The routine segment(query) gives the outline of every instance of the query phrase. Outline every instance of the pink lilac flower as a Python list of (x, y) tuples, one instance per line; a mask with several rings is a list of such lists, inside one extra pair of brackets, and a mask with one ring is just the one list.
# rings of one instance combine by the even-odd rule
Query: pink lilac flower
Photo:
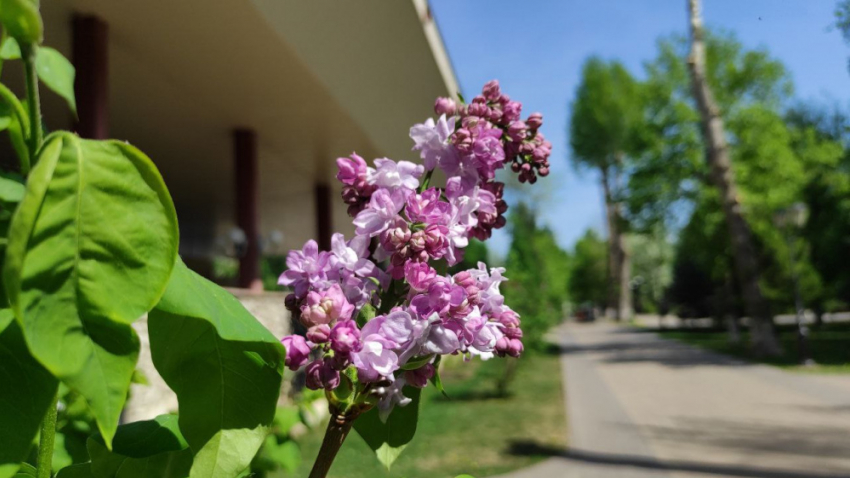
[(353, 305), (348, 302), (339, 284), (334, 284), (326, 290), (320, 291), (311, 291), (307, 294), (306, 299), (302, 305), (300, 318), (302, 323), (308, 328), (316, 325), (325, 324), (329, 325), (341, 319), (344, 320), (349, 319), (354, 309)]
[(377, 381), (383, 377), (391, 377), (393, 372), (399, 369), (398, 361), (398, 357), (392, 349), (396, 345), (377, 333), (363, 337), (361, 350), (351, 354), (352, 363), (357, 367), (359, 381), (360, 380), (367, 383)]
[(306, 342), (304, 338), (298, 335), (289, 335), (280, 340), (286, 350), (285, 365), (291, 370), (296, 371), (303, 366), (309, 361), (309, 357), (311, 350), (310, 346)]
[(354, 220), (357, 235), (366, 235), (370, 237), (376, 236), (393, 224), (397, 218), (399, 213), (404, 206), (405, 200), (403, 192), (398, 189), (392, 191), (385, 189), (378, 189), (372, 196), (368, 207), (359, 213)]
[(455, 128), (456, 119), (452, 117), (447, 119), (446, 113), (441, 113), (440, 117), (436, 123), (430, 118), (423, 123), (411, 127), (410, 132), (410, 136), (414, 143), (413, 150), (420, 150), (420, 155), (423, 160), (424, 168), (429, 171), (434, 169), (439, 164), (451, 159), (449, 156), (454, 156), (454, 151), (450, 146), (448, 140)]
[(374, 160), (376, 168), (367, 175), (367, 179), (369, 183), (380, 188), (405, 188), (413, 192), (419, 185), (419, 179), (424, 172), (425, 167), (406, 161), (402, 161), (396, 162), (386, 158)]
[(387, 419), (395, 406), (407, 406), (411, 401), (411, 399), (403, 395), (403, 389), (406, 384), (405, 376), (401, 376), (393, 381), (389, 386), (383, 387), (378, 391), (381, 397), (378, 406), (379, 417), (382, 422), (386, 422)]
[(409, 285), (412, 291), (419, 292), (424, 292), (433, 283), (437, 276), (437, 272), (425, 262), (418, 262), (410, 261), (405, 264), (404, 269), (405, 279)]
[(293, 287), (296, 297), (300, 298), (305, 296), (310, 286), (326, 283), (329, 260), (329, 254), (323, 251), (319, 253), (317, 243), (313, 240), (308, 240), (300, 251), (296, 250), (290, 251), (286, 258), (287, 270), (280, 276), (278, 284)]

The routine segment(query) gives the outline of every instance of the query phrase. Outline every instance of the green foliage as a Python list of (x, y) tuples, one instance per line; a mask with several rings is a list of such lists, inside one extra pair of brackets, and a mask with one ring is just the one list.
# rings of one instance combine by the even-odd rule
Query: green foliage
[(9, 35), (14, 38), (20, 43), (41, 43), (43, 35), (43, 23), (38, 8), (38, 2), (33, 0), (0, 0), (0, 22)]
[(87, 445), (91, 461), (90, 465), (92, 474), (99, 478), (145, 478), (149, 477), (174, 478), (183, 478), (187, 476), (192, 463), (192, 453), (178, 426), (178, 418), (174, 415), (161, 415), (152, 420), (136, 422), (118, 427), (110, 450), (100, 435), (90, 438)]
[[(138, 354), (139, 341), (129, 324), (150, 309), (163, 293), (177, 253), (177, 223), (173, 205), (163, 182), (150, 160), (136, 149), (123, 143), (87, 141), (67, 133), (61, 133), (51, 137), (45, 145), (28, 181), (26, 195), (12, 221), (3, 276), (5, 288), (11, 305), (22, 324), (30, 351), (54, 375), (86, 398), (108, 444), (118, 423)], [(108, 218), (109, 227), (104, 227), (104, 218)]]
[(658, 228), (652, 234), (634, 235), (629, 237), (632, 254), (632, 286), (634, 290), (635, 309), (639, 312), (660, 313), (666, 312), (665, 294), (672, 280), (672, 268), (674, 249), (668, 238), (665, 230)]
[(188, 269), (182, 262), (178, 261), (162, 300), (149, 314), (149, 332), (153, 362), (163, 378), (178, 396), (180, 428), (195, 455), (191, 476), (216, 477), (235, 476), (247, 468), (263, 441), (273, 419), (282, 377), (285, 352), (281, 344), (232, 295)]
[(567, 293), (567, 285), (570, 275), (570, 257), (557, 245), (553, 233), (548, 229), (538, 227), (533, 210), (523, 202), (511, 209), (510, 220), (512, 237), (506, 265), (510, 272), (508, 281), (501, 285), (507, 302), (521, 317), (524, 336), (523, 341), (526, 347), (543, 348), (543, 336), (550, 328), (561, 321), (568, 298)]
[(30, 449), (48, 408), (53, 405), (57, 387), (57, 380), (38, 363), (30, 354), (23, 339), (22, 330), (9, 309), (2, 309), (0, 313), (0, 385), (0, 445), (0, 477), (12, 477)]
[(381, 464), (389, 470), (398, 457), (411, 441), (416, 433), (421, 393), (421, 389), (407, 386), (403, 390), (403, 394), (412, 401), (403, 407), (396, 407), (387, 418), (385, 422), (381, 420), (377, 407), (373, 408), (359, 417), (354, 423), (354, 428), (376, 455)]
[(299, 425), (306, 431), (306, 424), (303, 417), (304, 407), (309, 406), (311, 402), (309, 394), (301, 396), (298, 405), (294, 406), (278, 407), (272, 425), (270, 433), (266, 438), (260, 451), (251, 463), (251, 475), (263, 478), (273, 472), (282, 469), (288, 473), (294, 473), (301, 463), (301, 451), (293, 433)]
[(74, 93), (74, 86), (75, 70), (71, 62), (55, 49), (47, 47), (42, 47), (37, 50), (36, 65), (36, 69), (38, 77), (46, 86), (66, 100), (72, 112), (76, 115), (76, 103)]
[(588, 305), (592, 307), (603, 307), (607, 299), (606, 293), (607, 283), (607, 244), (593, 229), (588, 229), (585, 233), (576, 243), (573, 255), (571, 271), (568, 283), (569, 296), (575, 305)]
[(573, 158), (577, 164), (587, 167), (605, 169), (616, 166), (616, 156), (631, 151), (636, 127), (639, 123), (641, 114), (639, 85), (620, 62), (606, 62), (596, 57), (591, 57), (585, 63), (582, 70), (582, 81), (576, 93), (576, 98), (572, 105), (572, 114), (570, 124), (570, 143), (574, 153)]

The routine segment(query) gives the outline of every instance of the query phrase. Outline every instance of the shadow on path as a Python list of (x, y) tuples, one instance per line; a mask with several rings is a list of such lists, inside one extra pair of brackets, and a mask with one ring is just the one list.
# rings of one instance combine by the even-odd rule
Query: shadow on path
[(664, 461), (646, 457), (592, 452), (575, 449), (560, 449), (528, 441), (519, 441), (511, 444), (508, 453), (523, 456), (547, 456), (556, 457), (570, 462), (622, 467), (626, 467), (673, 472), (685, 472), (735, 477), (770, 478), (850, 478), (850, 474), (842, 473), (816, 472), (809, 471), (804, 472), (758, 467), (716, 464), (687, 461)]

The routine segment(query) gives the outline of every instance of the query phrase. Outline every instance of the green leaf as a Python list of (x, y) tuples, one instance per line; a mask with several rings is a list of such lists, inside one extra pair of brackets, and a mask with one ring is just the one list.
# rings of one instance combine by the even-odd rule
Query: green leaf
[(152, 420), (135, 422), (118, 427), (112, 443), (112, 451), (108, 449), (101, 436), (94, 436), (88, 440), (87, 446), (91, 461), (91, 473), (96, 478), (185, 478), (189, 473), (192, 463), (192, 452), (180, 432), (177, 415), (161, 415)]
[(434, 375), (430, 378), (430, 382), (447, 398), (449, 398), (445, 390), (441, 379), (440, 372), (440, 367), (439, 367), (442, 357), (443, 356), (439, 355), (435, 359), (433, 364), (434, 368)]
[(301, 452), (300, 448), (296, 442), (290, 439), (285, 439), (281, 442), (274, 436), (270, 436), (266, 438), (263, 449), (263, 457), (275, 464), (275, 469), (282, 468), (288, 473), (292, 474), (296, 471), (301, 462)]
[(421, 389), (407, 386), (403, 390), (403, 394), (412, 400), (409, 404), (403, 407), (395, 406), (385, 423), (380, 420), (376, 406), (354, 421), (354, 428), (374, 452), (379, 461), (389, 470), (391, 466), (415, 435), (418, 418)]
[(162, 179), (150, 160), (135, 148), (120, 142), (83, 140), (69, 133), (58, 133), (48, 138), (30, 175), (25, 196), (12, 220), (3, 273), (3, 281), (12, 308), (22, 325), (30, 352), (54, 375), (86, 399), (108, 445), (117, 426), (139, 353), (139, 341), (130, 324), (153, 307), (163, 293), (176, 258), (178, 236), (175, 210)]
[(8, 203), (19, 203), (23, 198), (25, 190), (25, 186), (20, 182), (6, 177), (0, 176), (0, 201)]
[(74, 92), (75, 67), (62, 54), (53, 48), (45, 47), (40, 47), (38, 51), (36, 59), (36, 69), (38, 77), (46, 86), (66, 100), (70, 108), (75, 115), (77, 111)]
[(58, 385), (58, 381), (31, 356), (26, 346), (20, 326), (9, 309), (2, 309), (0, 313), (0, 425), (0, 478), (12, 477), (32, 446), (46, 412), (53, 403)]
[(37, 3), (32, 0), (0, 0), (0, 22), (10, 35), (21, 43), (41, 43), (43, 34), (43, 25), (41, 17), (39, 13)]
[(406, 364), (401, 367), (402, 370), (416, 370), (431, 362), (435, 355), (431, 354), (426, 356), (412, 357)]
[(94, 478), (91, 469), (91, 463), (83, 463), (81, 464), (73, 465), (62, 469), (59, 471), (55, 478)]
[(5, 60), (17, 60), (21, 58), (21, 54), (20, 47), (18, 43), (14, 38), (10, 37), (6, 37), (3, 41), (2, 45), (0, 45), (0, 59)]
[(16, 116), (13, 116), (12, 119), (7, 126), (10, 139), (10, 141), (15, 152), (19, 158), (24, 158), (25, 163), (30, 165), (29, 152), (26, 142), (26, 133), (28, 126), (24, 126), (18, 121)]
[(18, 471), (14, 476), (16, 478), (37, 478), (37, 469), (33, 466), (27, 463), (23, 463)]
[(367, 322), (373, 319), (376, 315), (376, 311), (375, 307), (367, 303), (362, 306), (357, 315), (356, 320), (358, 326), (362, 328)]
[(249, 313), (233, 295), (189, 270), (182, 261), (178, 261), (165, 294), (155, 309), (150, 312), (148, 324), (153, 362), (160, 374), (177, 395), (179, 404), (180, 429), (196, 454), (190, 477), (234, 477), (247, 468), (262, 443), (274, 418), (282, 379), (285, 350), (278, 340)]

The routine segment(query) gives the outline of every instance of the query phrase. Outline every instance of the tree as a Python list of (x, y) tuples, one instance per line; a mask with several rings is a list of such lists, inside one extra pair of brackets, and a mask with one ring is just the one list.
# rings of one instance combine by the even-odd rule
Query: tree
[(569, 296), (574, 304), (581, 305), (589, 305), (593, 307), (603, 307), (606, 303), (606, 294), (607, 272), (606, 267), (607, 257), (606, 244), (593, 229), (588, 229), (582, 237), (576, 242), (573, 255), (571, 272), (568, 283)]
[(608, 307), (614, 310), (614, 315), (618, 320), (627, 318), (631, 315), (630, 256), (625, 236), (628, 228), (623, 209), (624, 177), (628, 170), (626, 162), (634, 150), (636, 126), (641, 122), (641, 96), (638, 83), (618, 61), (606, 62), (593, 56), (584, 63), (582, 78), (573, 103), (570, 125), (570, 142), (573, 152), (574, 163), (577, 167), (599, 170), (605, 200), (609, 250), (609, 264)]
[(506, 265), (510, 272), (508, 281), (503, 284), (504, 294), (507, 302), (521, 315), (525, 344), (530, 347), (540, 347), (545, 333), (563, 318), (563, 307), (567, 300), (567, 282), (570, 274), (569, 257), (557, 244), (551, 231), (538, 226), (534, 211), (524, 203), (520, 203), (511, 209), (510, 221), (512, 237)]
[(751, 230), (743, 214), (737, 186), (725, 136), (726, 132), (720, 110), (714, 98), (707, 77), (704, 35), (699, 0), (689, 0), (691, 39), (691, 51), (688, 63), (691, 76), (694, 96), (700, 115), (707, 160), (711, 171), (710, 177), (720, 193), (720, 199), (729, 233), (737, 278), (741, 288), (747, 313), (750, 318), (750, 337), (754, 351), (760, 355), (779, 355), (780, 348), (774, 329), (770, 307), (762, 292), (759, 282), (761, 274), (757, 260)]

